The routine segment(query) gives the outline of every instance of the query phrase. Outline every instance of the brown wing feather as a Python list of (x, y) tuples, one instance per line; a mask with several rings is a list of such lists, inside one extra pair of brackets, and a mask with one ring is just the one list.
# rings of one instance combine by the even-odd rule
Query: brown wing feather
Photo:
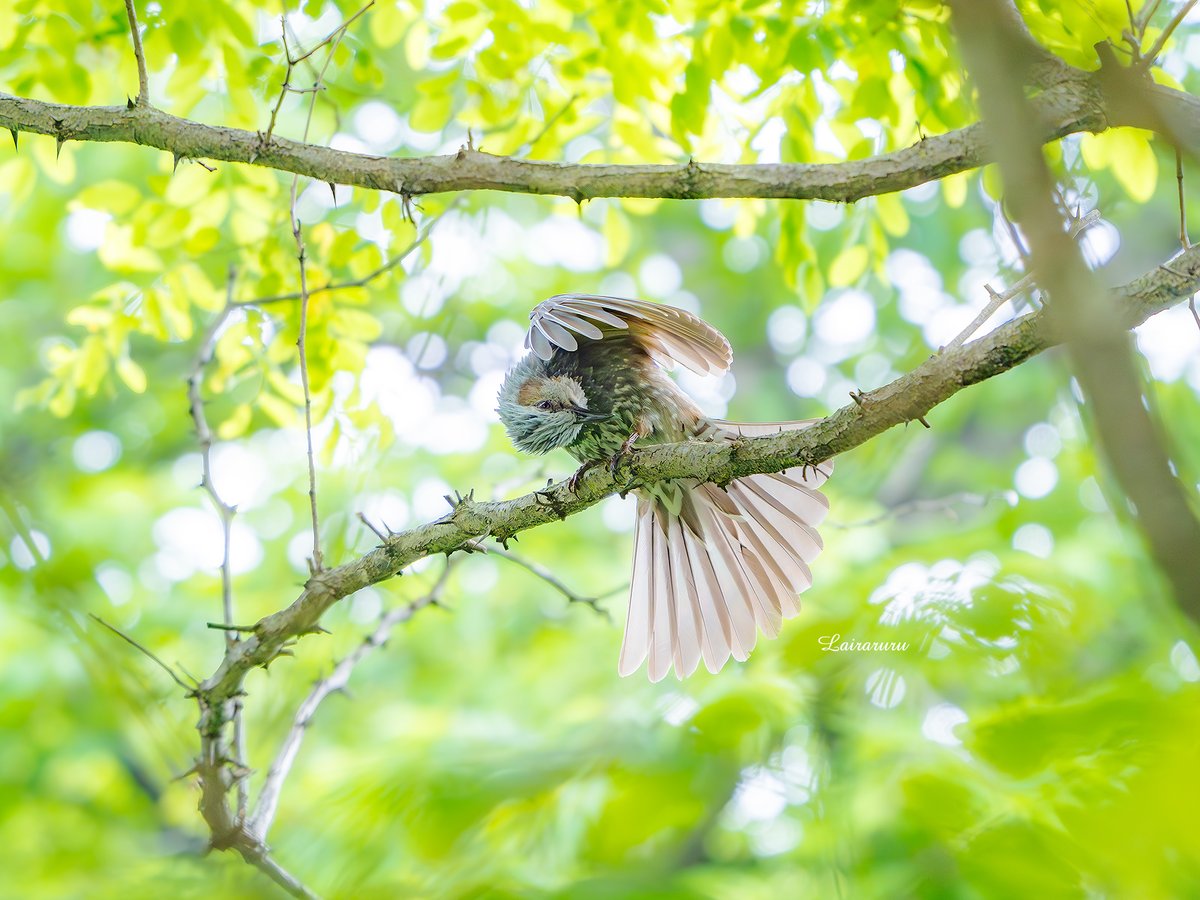
[(524, 346), (546, 361), (559, 349), (572, 352), (578, 349), (578, 339), (601, 340), (621, 333), (633, 336), (659, 363), (667, 367), (677, 363), (701, 375), (720, 374), (728, 370), (732, 362), (732, 351), (726, 338), (713, 327), (685, 310), (639, 300), (585, 294), (563, 294), (544, 300), (530, 314), (531, 324)]

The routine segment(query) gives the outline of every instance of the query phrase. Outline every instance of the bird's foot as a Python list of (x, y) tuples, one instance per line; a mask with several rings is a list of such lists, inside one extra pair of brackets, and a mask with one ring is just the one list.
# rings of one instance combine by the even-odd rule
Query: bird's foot
[(633, 446), (639, 436), (636, 432), (628, 437), (622, 444), (619, 450), (608, 460), (608, 466), (610, 474), (615, 478), (622, 461), (632, 457), (638, 450)]
[(535, 501), (539, 506), (548, 507), (552, 512), (556, 516), (561, 520), (566, 518), (566, 511), (564, 506), (554, 496), (550, 489), (538, 491), (534, 491), (533, 496)]
[(580, 481), (586, 473), (599, 464), (599, 461), (590, 461), (583, 464), (568, 478), (567, 485), (568, 489), (573, 493), (577, 492)]

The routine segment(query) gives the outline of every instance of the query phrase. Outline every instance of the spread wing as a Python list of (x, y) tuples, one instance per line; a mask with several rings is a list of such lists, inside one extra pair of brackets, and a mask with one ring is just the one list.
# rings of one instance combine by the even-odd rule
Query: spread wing
[(530, 315), (531, 325), (525, 339), (525, 347), (544, 360), (549, 360), (556, 349), (572, 352), (579, 348), (579, 339), (601, 340), (619, 334), (628, 334), (643, 346), (655, 361), (666, 368), (673, 368), (676, 362), (700, 375), (721, 374), (728, 370), (732, 361), (732, 351), (726, 338), (717, 330), (692, 314), (678, 308), (636, 300), (584, 294), (564, 294), (549, 298), (534, 308)]

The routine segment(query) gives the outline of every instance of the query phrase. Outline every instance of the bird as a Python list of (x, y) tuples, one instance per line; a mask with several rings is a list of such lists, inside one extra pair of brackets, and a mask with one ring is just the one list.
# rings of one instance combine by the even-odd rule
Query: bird
[[(831, 460), (819, 465), (739, 478), (722, 487), (694, 479), (678, 479), (635, 489), (637, 504), (632, 575), (625, 628), (617, 668), (621, 677), (634, 673), (645, 661), (651, 682), (661, 681), (672, 668), (680, 680), (694, 673), (701, 659), (710, 673), (719, 672), (730, 657), (745, 662), (761, 633), (770, 638), (778, 636), (783, 620), (799, 614), (798, 594), (813, 584), (809, 566), (824, 547), (817, 530), (829, 507), (820, 488), (832, 472)], [(614, 468), (641, 446), (690, 440), (727, 441), (807, 427), (818, 419), (764, 423), (740, 423), (708, 417), (668, 374), (678, 364), (699, 375), (721, 375), (733, 364), (730, 344), (720, 331), (686, 310), (644, 300), (575, 293), (553, 296), (534, 307), (525, 339), (526, 354), (508, 370), (499, 390), (497, 415), (517, 450), (538, 455), (562, 448), (583, 464), (568, 482), (573, 490), (586, 470), (606, 462)]]

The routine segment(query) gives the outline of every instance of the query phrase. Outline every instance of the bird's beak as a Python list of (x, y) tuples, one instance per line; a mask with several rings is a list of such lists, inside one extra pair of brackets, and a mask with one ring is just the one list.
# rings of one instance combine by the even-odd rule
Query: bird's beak
[(592, 413), (581, 407), (574, 406), (569, 408), (577, 419), (586, 422), (593, 422), (606, 420), (612, 417), (610, 414), (602, 414)]

